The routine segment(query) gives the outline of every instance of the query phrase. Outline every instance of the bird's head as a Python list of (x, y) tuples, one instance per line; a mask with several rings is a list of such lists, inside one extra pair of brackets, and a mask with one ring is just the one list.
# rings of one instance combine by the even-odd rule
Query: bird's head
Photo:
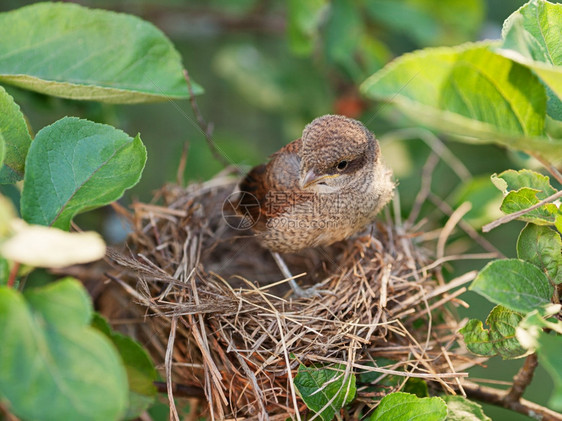
[(305, 127), (302, 136), (302, 155), (300, 171), (300, 185), (302, 189), (323, 192), (335, 192), (355, 182), (359, 182), (373, 167), (378, 157), (379, 151), (378, 143), (371, 132), (360, 121), (337, 115), (325, 115), (314, 120)]

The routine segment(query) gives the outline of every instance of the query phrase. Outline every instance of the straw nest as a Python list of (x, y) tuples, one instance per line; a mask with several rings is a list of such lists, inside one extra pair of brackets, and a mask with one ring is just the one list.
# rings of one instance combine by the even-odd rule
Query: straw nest
[[(184, 187), (167, 185), (156, 194), (153, 204), (136, 203), (127, 215), (134, 226), (125, 251), (109, 253), (114, 269), (109, 277), (121, 284), (128, 300), (134, 300), (144, 314), (136, 334), (149, 348), (168, 382), (168, 394), (178, 393), (178, 384), (193, 396), (201, 396), (202, 415), (214, 419), (276, 419), (297, 418), (307, 410), (296, 389), (294, 379), (300, 365), (341, 363), (342, 376), (357, 375), (357, 396), (341, 417), (357, 419), (369, 413), (383, 395), (403, 387), (407, 378), (418, 377), (448, 393), (461, 389), (461, 371), (472, 363), (457, 343), (458, 322), (452, 309), (461, 302), (456, 298), (465, 288), (450, 292), (471, 279), (470, 274), (445, 285), (440, 274), (445, 240), (452, 227), (423, 234), (411, 232), (411, 223), (403, 223), (387, 209), (378, 221), (361, 234), (327, 248), (309, 250), (300, 255), (286, 255), (285, 261), (301, 286), (321, 282), (322, 296), (295, 299), (268, 251), (261, 247), (250, 232), (231, 229), (223, 217), (223, 203), (236, 187), (236, 178), (225, 171), (209, 181)], [(392, 375), (403, 376), (391, 386), (382, 379)], [(378, 389), (372, 387), (377, 383), (387, 385)], [(394, 215), (399, 214), (395, 200)], [(371, 372), (379, 375), (359, 376)]]

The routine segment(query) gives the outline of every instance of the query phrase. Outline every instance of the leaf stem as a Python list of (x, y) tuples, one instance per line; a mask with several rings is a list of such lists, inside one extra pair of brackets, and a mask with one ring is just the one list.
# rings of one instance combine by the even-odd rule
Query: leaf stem
[(230, 162), (219, 150), (215, 142), (213, 141), (212, 136), (213, 127), (204, 120), (197, 103), (194, 95), (190, 78), (187, 69), (184, 69), (184, 77), (186, 81), (189, 93), (189, 100), (193, 111), (197, 121), (197, 123), (205, 138), (209, 148), (214, 158), (218, 161), (225, 167), (230, 166)]
[(529, 207), (507, 215), (505, 215), (498, 219), (484, 226), (482, 229), (483, 232), (488, 232), (497, 227), (501, 225), (511, 221), (525, 214), (546, 204), (558, 199), (562, 197), (562, 190), (561, 190), (542, 200), (534, 205)]

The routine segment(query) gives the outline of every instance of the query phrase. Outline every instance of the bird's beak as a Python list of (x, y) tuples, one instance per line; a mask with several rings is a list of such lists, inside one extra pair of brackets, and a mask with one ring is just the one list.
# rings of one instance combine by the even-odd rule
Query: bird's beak
[(316, 174), (312, 169), (306, 173), (304, 177), (300, 179), (300, 183), (301, 189), (305, 189), (314, 184), (317, 183), (322, 180), (327, 178), (331, 178), (331, 176), (327, 175), (320, 175)]

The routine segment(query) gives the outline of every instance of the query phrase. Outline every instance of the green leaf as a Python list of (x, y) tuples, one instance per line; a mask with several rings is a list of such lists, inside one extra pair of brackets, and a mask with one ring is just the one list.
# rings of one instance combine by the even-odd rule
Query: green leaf
[(548, 227), (532, 224), (528, 224), (520, 233), (517, 243), (517, 251), (518, 257), (533, 264), (543, 271), (551, 281), (557, 284), (562, 283), (562, 240), (560, 234)]
[(562, 99), (562, 51), (559, 47), (562, 30), (562, 5), (540, 0), (531, 0), (505, 20), (502, 32), (503, 43), (498, 51), (507, 57), (532, 69), (548, 86), (558, 97)]
[(0, 287), (0, 335), (2, 342), (0, 349), (0, 395), (9, 402), (9, 410), (20, 418), (38, 420), (70, 419), (91, 420), (119, 420), (125, 411), (127, 400), (127, 380), (121, 361), (113, 345), (99, 332), (88, 325), (92, 314), (92, 306), (87, 292), (79, 282), (69, 277), (45, 287), (30, 290), (23, 294), (5, 287)]
[(2, 134), (2, 130), (0, 126), (0, 168), (2, 168), (4, 162), (5, 154), (5, 141)]
[(538, 344), (537, 353), (539, 362), (542, 365), (552, 378), (554, 383), (554, 389), (548, 403), (549, 406), (558, 411), (562, 411), (562, 354), (560, 351), (562, 348), (562, 336), (542, 332), (538, 337)]
[(129, 404), (124, 418), (129, 419), (136, 418), (152, 404), (157, 393), (157, 390), (153, 383), (157, 379), (158, 374), (151, 359), (145, 350), (135, 341), (129, 337), (113, 331), (105, 319), (95, 312), (92, 324), (92, 326), (99, 330), (111, 340), (119, 352), (124, 363), (127, 374), (129, 386)]
[(421, 45), (453, 45), (473, 39), (479, 29), (484, 13), (484, 7), (482, 0), (470, 0), (459, 2), (436, 0), (405, 0), (398, 2), (394, 0), (370, 0), (365, 2), (366, 12), (375, 20), (384, 24), (395, 31), (404, 33)]
[(549, 177), (528, 169), (518, 170), (507, 170), (499, 174), (492, 174), (491, 179), (494, 184), (505, 195), (512, 191), (517, 191), (525, 187), (537, 190), (538, 192), (537, 197), (541, 200), (545, 199), (557, 191), (551, 186)]
[(59, 329), (79, 329), (89, 324), (93, 314), (90, 297), (79, 281), (72, 278), (66, 278), (60, 281), (41, 288), (27, 290), (24, 295), (28, 305), (30, 305), (47, 324)]
[[(368, 391), (377, 393), (382, 395), (387, 394), (390, 388), (397, 389), (403, 383), (406, 376), (392, 375), (385, 375), (381, 373), (373, 371), (367, 371), (359, 374), (359, 382), (368, 385)], [(427, 382), (419, 378), (409, 377), (403, 387), (402, 392), (414, 394), (419, 397), (425, 397), (429, 396)], [(368, 362), (366, 365), (374, 367), (380, 367), (403, 371), (402, 367), (396, 368), (396, 361), (382, 357), (377, 358), (375, 362)]]
[(0, 242), (4, 241), (9, 237), (13, 235), (14, 230), (12, 225), (14, 220), (17, 218), (17, 214), (13, 204), (6, 196), (0, 195)]
[(307, 55), (311, 53), (314, 47), (315, 42), (318, 36), (318, 30), (321, 22), (322, 12), (326, 5), (326, 0), (290, 0), (288, 3), (288, 15), (287, 30), (290, 46), (293, 52), (300, 54)]
[(500, 305), (498, 305), (491, 311), (486, 320), (489, 329), (484, 329), (481, 320), (471, 319), (459, 332), (464, 336), (464, 341), (468, 349), (472, 352), (479, 355), (490, 356), (499, 355), (505, 359), (509, 359), (521, 357), (527, 352), (525, 348), (521, 346), (516, 337), (516, 329), (523, 318), (521, 314), (510, 310)]
[(562, 233), (562, 213), (560, 213), (556, 216), (555, 221), (555, 226), (558, 231)]
[(395, 104), (406, 114), (418, 122), (454, 136), (460, 140), (471, 143), (495, 143), (522, 150), (533, 150), (546, 156), (553, 162), (562, 158), (562, 140), (545, 138), (545, 116), (547, 99), (544, 86), (530, 70), (489, 50), (491, 43), (480, 43), (448, 48), (431, 48), (403, 55), (369, 78), (361, 86), (361, 91), (372, 99), (389, 101)]
[[(420, 398), (427, 397), (429, 396), (429, 392), (427, 382), (421, 378), (417, 378), (411, 377), (406, 382), (402, 390), (403, 392), (413, 394)], [(397, 377), (399, 376), (394, 376)]]
[[(509, 170), (491, 176), (491, 181), (505, 196), (500, 209), (507, 214), (527, 209), (557, 192), (551, 185), (549, 177), (530, 170), (525, 169), (519, 171)], [(548, 203), (519, 217), (518, 219), (541, 225), (551, 225), (555, 223), (556, 216), (562, 213), (554, 203)]]
[(300, 396), (309, 409), (320, 415), (323, 421), (331, 421), (334, 417), (335, 413), (354, 399), (356, 392), (356, 380), (353, 373), (345, 374), (346, 367), (342, 364), (338, 364), (327, 366), (318, 366), (314, 365), (307, 367), (301, 364), (295, 377), (294, 383)]
[[(2, 30), (0, 41), (0, 81), (46, 94), (74, 99), (103, 101), (113, 103), (132, 103), (166, 100), (172, 98), (188, 98), (189, 94), (183, 74), (181, 58), (171, 43), (162, 32), (151, 24), (134, 16), (102, 10), (90, 9), (75, 4), (63, 3), (39, 3), (0, 14), (0, 26)], [(194, 93), (201, 93), (202, 89), (195, 84)]]
[(8, 281), (10, 272), (10, 265), (9, 263), (4, 257), (0, 256), (0, 287), (6, 285)]
[(490, 262), (481, 270), (469, 288), (495, 303), (500, 304), (516, 312), (527, 313), (532, 311), (539, 307), (549, 304), (554, 290), (544, 273), (533, 264), (517, 259), (503, 259)]
[(401, 421), (410, 421), (414, 420), (425, 421), (436, 421), (445, 420), (447, 415), (447, 407), (444, 401), (440, 397), (426, 398), (419, 398), (414, 395), (400, 392), (396, 392), (388, 395), (383, 398), (379, 405), (371, 416), (370, 421), (386, 420)]
[(146, 161), (146, 150), (138, 135), (133, 139), (123, 132), (110, 126), (70, 117), (66, 117), (44, 128), (37, 134), (28, 152), (21, 204), (22, 217), (29, 223), (44, 225), (49, 225), (68, 230), (72, 218), (78, 213), (107, 204), (119, 198), (125, 190), (135, 185), (139, 180)]
[(19, 106), (15, 103), (12, 97), (0, 86), (0, 183), (15, 183), (23, 178), (25, 160), (29, 146), (32, 140), (27, 128), (27, 124)]
[(447, 405), (447, 414), (446, 421), (491, 421), (491, 419), (485, 415), (480, 405), (461, 396), (445, 395), (441, 397)]
[[(540, 191), (529, 188), (521, 188), (521, 190), (509, 192), (504, 199), (500, 208), (504, 213), (509, 214), (524, 210), (540, 202), (538, 196)], [(540, 225), (550, 225), (554, 224), (557, 216), (560, 212), (557, 206), (552, 203), (548, 203), (518, 217), (517, 219)]]

